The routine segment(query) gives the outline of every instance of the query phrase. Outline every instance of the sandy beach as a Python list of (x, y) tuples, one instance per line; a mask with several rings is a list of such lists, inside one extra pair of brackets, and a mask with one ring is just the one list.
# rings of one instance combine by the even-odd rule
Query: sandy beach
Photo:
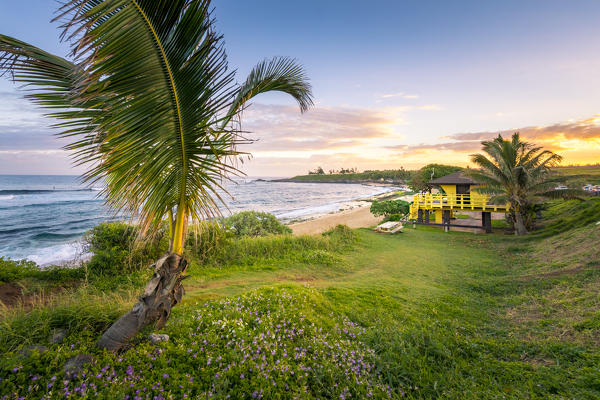
[(366, 205), (342, 211), (337, 213), (324, 215), (311, 220), (290, 224), (289, 226), (293, 231), (294, 234), (318, 234), (326, 231), (334, 227), (339, 224), (343, 224), (352, 228), (369, 227), (378, 224), (384, 217), (376, 217), (371, 214), (368, 206), (370, 203), (364, 204)]

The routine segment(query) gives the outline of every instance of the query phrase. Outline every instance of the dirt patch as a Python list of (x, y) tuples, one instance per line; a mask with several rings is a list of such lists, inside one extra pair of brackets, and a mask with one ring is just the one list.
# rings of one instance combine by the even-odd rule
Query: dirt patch
[(23, 298), (23, 291), (21, 287), (17, 285), (10, 283), (0, 284), (0, 302), (7, 306), (13, 306), (19, 303)]

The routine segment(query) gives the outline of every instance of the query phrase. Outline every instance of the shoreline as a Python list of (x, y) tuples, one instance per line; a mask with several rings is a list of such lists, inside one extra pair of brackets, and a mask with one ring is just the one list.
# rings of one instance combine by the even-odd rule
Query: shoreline
[[(367, 185), (355, 182), (354, 184), (380, 188), (376, 190), (372, 190), (372, 194), (365, 194), (361, 196), (340, 201), (285, 211), (274, 214), (281, 222), (290, 227), (295, 234), (314, 234), (321, 233), (339, 224), (344, 224), (354, 228), (369, 226), (375, 224), (379, 221), (369, 213), (369, 208), (372, 200), (384, 199), (395, 195), (399, 188), (393, 185), (382, 183), (372, 183)], [(34, 262), (42, 269), (54, 266), (70, 266), (79, 265), (90, 258), (90, 254), (85, 254), (82, 248), (81, 237), (68, 242), (56, 244), (38, 249), (30, 256), (14, 259), (26, 259)]]
[[(339, 210), (330, 213), (314, 215), (301, 220), (294, 220), (286, 225), (292, 229), (294, 235), (311, 234), (320, 234), (329, 230), (340, 224), (345, 225), (351, 228), (364, 228), (374, 226), (378, 224), (383, 220), (383, 216), (376, 217), (370, 213), (370, 206), (373, 200), (382, 200), (391, 197), (397, 197), (393, 191), (389, 191), (360, 200), (343, 203)], [(399, 196), (401, 198), (407, 196)]]

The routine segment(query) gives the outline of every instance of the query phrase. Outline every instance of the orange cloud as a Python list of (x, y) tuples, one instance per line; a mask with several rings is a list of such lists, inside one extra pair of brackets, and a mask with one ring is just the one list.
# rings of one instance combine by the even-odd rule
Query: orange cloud
[(440, 143), (424, 143), (416, 145), (408, 145), (388, 146), (389, 149), (398, 151), (401, 156), (413, 158), (417, 155), (422, 158), (426, 157), (432, 159), (446, 156), (455, 160), (457, 155), (463, 155), (465, 164), (468, 160), (468, 154), (481, 150), (481, 141), (491, 139), (500, 135), (506, 138), (511, 136), (515, 132), (519, 132), (524, 139), (533, 142), (551, 150), (559, 152), (563, 155), (566, 163), (588, 163), (600, 161), (600, 114), (590, 118), (554, 124), (546, 126), (534, 126), (498, 131), (490, 131), (467, 133), (457, 133), (445, 137), (448, 141)]

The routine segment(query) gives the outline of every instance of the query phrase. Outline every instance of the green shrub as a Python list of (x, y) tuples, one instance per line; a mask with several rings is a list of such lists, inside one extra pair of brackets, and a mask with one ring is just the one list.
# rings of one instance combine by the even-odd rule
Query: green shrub
[(224, 229), (223, 225), (218, 222), (212, 221), (207, 222), (203, 222), (191, 227), (191, 228), (186, 241), (186, 250), (202, 260), (207, 260), (214, 252), (219, 252), (226, 243), (228, 237), (233, 235)]
[(8, 283), (16, 281), (25, 278), (29, 277), (35, 273), (39, 268), (36, 263), (26, 260), (12, 260), (4, 257), (0, 257), (0, 282)]
[(54, 266), (41, 269), (35, 262), (24, 260), (13, 260), (0, 257), (0, 282), (8, 283), (30, 278), (51, 282), (64, 282), (84, 278), (84, 268), (77, 268)]
[(244, 236), (252, 236), (250, 237), (284, 234), (289, 234), (292, 232), (290, 228), (281, 223), (276, 217), (269, 213), (252, 211), (244, 211), (225, 218), (222, 222), (223, 226), (234, 235), (239, 237)]
[(409, 213), (410, 203), (402, 200), (389, 200), (387, 201), (373, 201), (370, 208), (371, 213), (376, 216), (384, 216), (386, 221), (396, 221), (400, 220), (403, 216)]
[(90, 274), (112, 276), (134, 271), (147, 267), (167, 251), (168, 245), (166, 236), (162, 230), (153, 238), (137, 241), (138, 235), (138, 227), (120, 222), (114, 223), (103, 223), (93, 228), (84, 235), (85, 250), (93, 254), (87, 265)]
[(7, 310), (0, 320), (0, 354), (33, 345), (47, 345), (51, 334), (55, 328), (65, 329), (68, 335), (87, 335), (93, 340), (97, 340), (97, 335), (107, 329), (127, 308), (131, 300), (114, 292), (104, 295), (99, 295), (92, 290), (83, 289), (78, 292), (72, 292), (66, 296), (46, 304), (38, 304), (30, 310), (26, 312), (18, 308)]
[(238, 237), (226, 233), (216, 225), (208, 223), (204, 227), (200, 228), (196, 238), (189, 236), (188, 241), (188, 249), (198, 260), (203, 265), (227, 266), (232, 265), (252, 265), (267, 260), (286, 258), (292, 258), (305, 261), (319, 259), (332, 261), (333, 257), (325, 256), (318, 251), (333, 252), (339, 252), (348, 248), (357, 240), (355, 232), (346, 226), (340, 225), (320, 236), (310, 235), (293, 236), (289, 235), (273, 235), (262, 237)]

